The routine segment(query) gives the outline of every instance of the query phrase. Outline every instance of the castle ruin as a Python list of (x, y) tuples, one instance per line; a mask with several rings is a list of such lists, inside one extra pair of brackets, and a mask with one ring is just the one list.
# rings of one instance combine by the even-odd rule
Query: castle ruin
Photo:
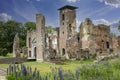
[(74, 59), (88, 58), (95, 57), (101, 55), (108, 55), (113, 54), (114, 56), (119, 55), (120, 55), (120, 38), (116, 37), (116, 38), (111, 37), (110, 34), (110, 26), (104, 25), (103, 24), (95, 25), (91, 22), (93, 21), (88, 18), (86, 18), (85, 21), (80, 24), (79, 29), (79, 33), (76, 32), (76, 11), (77, 7), (67, 5), (57, 9), (59, 10), (60, 22), (60, 27), (55, 29), (50, 33), (47, 32), (45, 25), (45, 17), (41, 14), (37, 14), (36, 17), (36, 30), (29, 31), (27, 34), (27, 44), (28, 59), (35, 59), (38, 61), (47, 61), (53, 58), (64, 57), (65, 59), (69, 59), (76, 58)]

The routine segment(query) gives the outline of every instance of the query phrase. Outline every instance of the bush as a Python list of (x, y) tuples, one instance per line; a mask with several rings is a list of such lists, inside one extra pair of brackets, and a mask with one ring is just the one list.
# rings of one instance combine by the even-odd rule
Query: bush
[(0, 55), (2, 56), (6, 56), (8, 53), (7, 48), (0, 48)]
[(8, 79), (6, 80), (119, 80), (120, 78), (120, 61), (116, 61), (115, 63), (110, 63), (106, 61), (107, 62), (103, 62), (100, 64), (90, 64), (92, 65), (88, 64), (90, 65), (86, 64), (88, 65), (85, 64), (80, 67), (78, 67), (75, 71), (75, 72), (70, 71), (72, 70), (64, 70), (61, 68), (56, 68), (50, 67), (51, 71), (50, 73), (42, 74), (41, 76), (41, 74), (37, 69), (36, 67), (33, 72), (32, 68), (29, 65), (29, 67), (22, 64), (21, 65), (17, 65), (13, 64), (14, 65), (9, 65), (9, 68), (7, 69), (8, 75), (6, 78)]

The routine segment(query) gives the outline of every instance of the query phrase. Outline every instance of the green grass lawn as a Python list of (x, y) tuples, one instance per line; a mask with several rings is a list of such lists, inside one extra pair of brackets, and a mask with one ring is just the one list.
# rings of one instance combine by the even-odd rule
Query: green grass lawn
[[(70, 60), (63, 61), (64, 64), (59, 64), (59, 65), (47, 62), (41, 62), (33, 61), (29, 61), (22, 64), (25, 64), (27, 66), (31, 66), (33, 70), (36, 68), (41, 72), (44, 73), (52, 71), (50, 69), (50, 67), (55, 67), (53, 68), (57, 67), (55, 68), (61, 67), (66, 70), (76, 71), (75, 70), (76, 68), (81, 66), (81, 64), (86, 64), (94, 62), (93, 61), (93, 59), (88, 59), (90, 60), (80, 61), (81, 60), (77, 61), (79, 60), (74, 61)], [(0, 64), (0, 68), (8, 68), (8, 64)]]
[[(23, 73), (18, 77), (15, 79), (9, 79), (10, 77), (15, 78), (16, 73), (13, 72), (14, 76), (10, 75), (9, 75), (7, 79), (10, 80), (21, 80), (23, 77), (28, 78), (32, 78), (31, 80), (37, 80), (38, 78), (38, 76), (36, 72), (39, 71), (40, 71), (40, 75), (42, 78), (43, 79), (49, 80), (53, 80), (53, 79), (55, 77), (57, 78), (55, 79), (54, 80), (59, 80), (60, 78), (64, 78), (64, 80), (120, 80), (120, 58), (115, 58), (117, 59), (109, 59), (109, 61), (103, 61), (99, 64), (92, 64), (94, 60), (92, 59), (87, 60), (83, 61), (76, 61), (78, 60), (73, 61), (67, 60), (62, 62), (64, 63), (60, 65), (60, 64), (58, 65), (46, 62), (41, 62), (31, 61), (23, 63), (24, 64), (26, 64), (24, 65), (26, 66), (22, 65), (22, 69), (21, 70), (17, 68), (19, 70), (16, 70)], [(28, 75), (29, 76), (22, 76), (26, 73), (22, 70), (30, 72)], [(4, 67), (9, 66), (4, 64), (1, 66)], [(31, 69), (27, 66), (31, 66), (31, 67), (33, 71), (31, 71)], [(34, 77), (33, 79), (32, 77), (34, 73)], [(47, 77), (49, 79), (46, 79), (46, 75)], [(17, 67), (17, 65), (15, 66)], [(25, 70), (23, 69), (27, 69)], [(21, 69), (21, 66), (20, 67)]]
[(75, 71), (76, 68), (81, 66), (81, 64), (86, 64), (94, 62), (93, 61), (93, 59), (89, 59), (91, 60), (79, 61), (72, 61), (68, 60), (63, 62), (64, 64), (57, 65), (52, 63), (44, 62), (37, 62), (33, 61), (31, 62), (27, 62), (23, 63), (27, 66), (31, 66), (34, 70), (36, 68), (41, 72), (43, 73), (46, 72), (44, 73), (49, 72), (51, 71), (50, 68), (51, 67), (55, 68), (56, 66), (56, 68), (60, 67), (64, 69), (64, 70), (68, 70)]
[[(93, 59), (88, 59), (90, 60), (86, 60), (82, 61), (78, 60), (73, 61), (71, 60), (67, 60), (63, 62), (65, 64), (58, 64), (60, 65), (46, 62), (42, 62), (32, 61), (25, 62), (22, 64), (25, 64), (27, 66), (31, 66), (33, 70), (36, 68), (42, 73), (50, 72), (50, 70), (51, 72), (50, 67), (56, 68), (55, 67), (57, 68), (60, 67), (65, 70), (67, 70), (76, 71), (74, 70), (78, 67), (81, 67), (82, 64), (90, 64), (95, 60)], [(8, 66), (8, 64), (0, 64), (0, 68), (7, 68)], [(112, 63), (116, 60), (120, 60), (120, 58), (116, 58), (118, 59), (112, 59), (108, 61), (111, 63)]]

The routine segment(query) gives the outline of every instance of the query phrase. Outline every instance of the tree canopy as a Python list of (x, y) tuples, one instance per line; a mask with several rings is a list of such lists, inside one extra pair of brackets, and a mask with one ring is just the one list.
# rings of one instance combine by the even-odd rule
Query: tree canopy
[[(4, 55), (3, 56), (7, 55), (8, 51), (10, 53), (12, 53), (13, 49), (13, 40), (17, 32), (19, 34), (20, 42), (20, 47), (24, 47), (26, 44), (26, 39), (27, 31), (31, 31), (36, 29), (36, 23), (34, 22), (27, 22), (24, 24), (22, 24), (22, 23), (11, 20), (6, 22), (0, 21), (0, 55)], [(50, 33), (51, 33), (53, 29), (52, 26), (46, 26), (47, 32)]]
[(26, 39), (27, 31), (29, 30), (30, 31), (36, 28), (36, 26), (35, 22), (27, 22), (23, 25), (22, 23), (11, 20), (6, 22), (0, 21), (0, 55), (5, 55), (3, 56), (7, 55), (8, 51), (9, 52), (11, 53), (13, 49), (13, 40), (15, 36), (16, 33), (18, 33), (20, 38), (20, 47), (24, 47), (26, 44)]
[(53, 29), (52, 26), (46, 26), (47, 32), (50, 33), (51, 33)]
[(36, 28), (36, 23), (34, 22), (26, 22), (24, 25), (27, 31), (28, 30), (29, 31), (37, 29)]
[[(12, 51), (13, 40), (16, 33), (20, 33), (20, 26), (22, 26), (22, 24), (18, 22), (14, 21), (10, 21), (4, 22), (0, 21), (0, 54), (6, 56), (5, 55), (9, 52), (13, 52)], [(2, 54), (2, 53), (3, 53), (4, 54)]]
[(120, 21), (119, 19), (119, 24), (118, 29), (120, 32)]

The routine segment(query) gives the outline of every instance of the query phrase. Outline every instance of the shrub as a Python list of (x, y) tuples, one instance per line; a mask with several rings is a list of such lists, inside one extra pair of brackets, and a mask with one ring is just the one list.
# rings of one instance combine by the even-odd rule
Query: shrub
[(120, 61), (117, 62), (117, 61), (114, 63), (109, 63), (108, 61), (104, 61), (106, 62), (102, 62), (101, 64), (91, 64), (91, 65), (89, 64), (85, 65), (87, 64), (83, 64), (80, 68), (79, 66), (75, 71), (75, 72), (70, 71), (72, 70), (64, 70), (61, 68), (56, 68), (50, 67), (51, 71), (50, 73), (42, 74), (41, 76), (41, 74), (37, 69), (36, 67), (32, 72), (32, 68), (30, 66), (26, 66), (22, 64), (20, 65), (16, 64), (15, 66), (15, 64), (9, 65), (9, 68), (7, 70), (8, 76), (6, 78), (9, 80), (119, 80), (120, 78)]
[(8, 52), (6, 48), (0, 48), (0, 55), (2, 56), (6, 56)]

